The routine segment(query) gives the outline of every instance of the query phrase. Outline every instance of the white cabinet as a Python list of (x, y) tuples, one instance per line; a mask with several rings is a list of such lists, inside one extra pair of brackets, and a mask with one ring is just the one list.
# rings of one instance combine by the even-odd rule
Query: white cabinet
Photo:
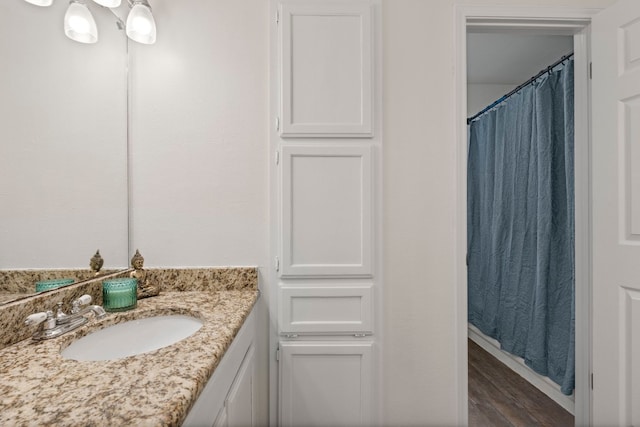
[(249, 349), (241, 366), (230, 390), (225, 403), (227, 427), (252, 427), (256, 425), (255, 418), (255, 353), (253, 344)]
[(316, 426), (320, 427), (341, 426), (371, 426), (372, 401), (371, 396), (371, 342), (354, 343), (350, 342), (280, 342), (280, 423), (282, 427)]
[(228, 427), (227, 414), (226, 408), (222, 407), (219, 412), (215, 422), (212, 427)]
[(280, 23), (279, 27), (281, 84), (281, 111), (282, 125), (279, 132), (282, 137), (371, 137), (373, 132), (372, 85), (372, 38), (371, 5), (363, 2), (315, 2), (309, 3), (285, 2), (280, 5)]
[(373, 292), (371, 284), (362, 285), (345, 284), (335, 280), (329, 287), (310, 286), (305, 283), (281, 285), (279, 289), (279, 304), (280, 308), (279, 329), (280, 334), (364, 334), (373, 332)]
[(255, 413), (255, 351), (253, 345), (249, 349), (239, 369), (229, 392), (223, 406), (219, 411), (213, 427), (252, 427), (256, 426)]
[(289, 145), (282, 147), (282, 207), (282, 262), (281, 277), (372, 276), (372, 149), (369, 145), (354, 145), (344, 146), (331, 144), (327, 145)]
[(270, 361), (271, 378), (279, 380), (271, 396), (271, 421), (273, 425), (293, 427), (320, 426), (378, 426), (380, 418), (379, 401), (379, 318), (381, 272), (382, 171), (381, 88), (381, 0), (270, 0), (278, 29), (272, 32), (272, 92), (277, 98), (272, 100), (275, 128), (270, 137), (274, 158), (270, 175), (272, 187), (271, 207), (275, 220), (271, 250), (274, 268), (270, 270), (272, 319), (277, 319), (278, 358), (273, 351)]
[(255, 330), (256, 324), (254, 311), (252, 311), (225, 354), (183, 423), (183, 427), (202, 427), (206, 426), (225, 427), (252, 427), (257, 425), (256, 414), (255, 339)]

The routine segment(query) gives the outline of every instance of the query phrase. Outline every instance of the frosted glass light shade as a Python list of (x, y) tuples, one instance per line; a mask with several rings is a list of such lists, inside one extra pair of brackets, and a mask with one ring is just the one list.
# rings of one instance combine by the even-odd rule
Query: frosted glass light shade
[(121, 0), (92, 0), (96, 3), (102, 6), (110, 8), (115, 8), (120, 6), (121, 2)]
[(51, 5), (53, 2), (53, 0), (24, 0), (27, 2), (34, 5), (46, 7)]
[(65, 14), (64, 21), (64, 27), (65, 35), (71, 39), (83, 43), (94, 43), (98, 41), (98, 36), (96, 23), (86, 4), (73, 0), (72, 0)]
[(140, 43), (147, 44), (153, 44), (156, 40), (156, 25), (151, 10), (146, 2), (136, 0), (127, 18), (126, 25), (126, 33), (129, 38)]

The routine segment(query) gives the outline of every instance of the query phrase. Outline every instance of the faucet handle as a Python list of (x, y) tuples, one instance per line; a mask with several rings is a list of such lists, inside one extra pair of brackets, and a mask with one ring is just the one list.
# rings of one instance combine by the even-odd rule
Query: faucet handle
[(24, 324), (28, 326), (31, 325), (36, 325), (41, 323), (47, 319), (47, 313), (45, 312), (38, 312), (40, 313), (35, 313), (28, 316), (25, 320)]
[(90, 295), (86, 294), (80, 297), (72, 302), (72, 308), (71, 313), (74, 314), (80, 311), (80, 307), (83, 305), (87, 305), (88, 304), (92, 301), (92, 297)]
[(51, 329), (55, 327), (57, 323), (53, 311), (49, 311), (36, 313), (31, 315), (26, 318), (24, 323), (28, 326), (31, 325), (36, 325), (44, 322), (43, 329), (48, 330), (46, 329)]

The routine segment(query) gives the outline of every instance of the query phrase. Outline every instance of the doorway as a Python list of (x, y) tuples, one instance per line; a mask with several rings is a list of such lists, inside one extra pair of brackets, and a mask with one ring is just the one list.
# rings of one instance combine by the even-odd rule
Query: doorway
[[(574, 301), (571, 280), (559, 281), (560, 277), (572, 278), (573, 254), (573, 217), (558, 205), (573, 213), (573, 154), (563, 158), (573, 144), (573, 137), (546, 139), (524, 131), (533, 127), (573, 125), (573, 95), (573, 71), (574, 36), (532, 33), (528, 31), (505, 31), (467, 28), (467, 117), (473, 118), (469, 125), (468, 218), (472, 223), (467, 230), (471, 244), (468, 254), (469, 338), (483, 350), (469, 345), (470, 414), (490, 414), (504, 405), (501, 387), (491, 387), (492, 382), (505, 385), (500, 379), (487, 375), (490, 366), (504, 364), (540, 391), (540, 401), (550, 400), (530, 415), (543, 417), (556, 404), (573, 414), (572, 378), (574, 369), (572, 343), (570, 315)], [(533, 99), (540, 108), (556, 111), (570, 101), (571, 114), (565, 117), (561, 114), (547, 121), (543, 112), (534, 114)], [(532, 290), (546, 284), (563, 296), (552, 303), (534, 295)], [(562, 147), (551, 160), (537, 160), (541, 147)], [(537, 180), (552, 171), (557, 180), (552, 178), (550, 187), (537, 185)], [(558, 199), (568, 197), (565, 203), (554, 203), (553, 213), (540, 200)], [(537, 246), (547, 246), (544, 242), (546, 236), (554, 246), (553, 252), (535, 250)], [(555, 272), (548, 275), (537, 267), (548, 262)], [(497, 241), (504, 241), (496, 249), (512, 248), (503, 252), (488, 248)], [(501, 98), (517, 88), (522, 88), (510, 98)], [(484, 350), (494, 357), (474, 357)], [(546, 352), (547, 342), (554, 345), (554, 352)], [(529, 315), (533, 306), (539, 307), (536, 316)], [(539, 373), (547, 370), (556, 382)], [(557, 226), (547, 230), (548, 219)], [(537, 200), (525, 195), (539, 193)], [(523, 360), (527, 352), (529, 365)], [(564, 167), (571, 169), (565, 176)]]
[[(460, 351), (459, 371), (467, 373), (467, 306), (466, 249), (467, 229), (466, 225), (467, 131), (466, 127), (467, 107), (467, 34), (507, 34), (511, 36), (571, 37), (575, 58), (575, 169), (576, 253), (575, 257), (576, 273), (576, 358), (575, 421), (577, 425), (588, 424), (590, 419), (589, 394), (590, 353), (589, 308), (589, 220), (588, 216), (589, 188), (588, 77), (588, 38), (589, 10), (573, 11), (569, 14), (559, 13), (551, 8), (531, 10), (527, 8), (510, 11), (503, 8), (462, 7), (458, 9), (458, 53), (457, 62), (459, 73), (457, 83), (458, 125), (457, 129), (458, 153), (458, 206), (460, 206), (457, 227), (458, 311), (459, 331), (458, 343)], [(468, 420), (468, 384), (466, 376), (461, 375), (460, 384), (461, 395), (460, 420)]]

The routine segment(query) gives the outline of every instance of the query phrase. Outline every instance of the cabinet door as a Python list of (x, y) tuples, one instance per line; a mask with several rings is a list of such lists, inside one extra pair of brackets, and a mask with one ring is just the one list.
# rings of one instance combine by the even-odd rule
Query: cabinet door
[(351, 276), (370, 277), (372, 270), (372, 172), (371, 147), (364, 145), (339, 146), (335, 145), (312, 146), (306, 145), (289, 145), (282, 148), (282, 264), (281, 277), (304, 277)]
[(371, 422), (371, 342), (356, 343), (346, 342), (280, 342), (280, 423), (282, 427), (313, 426), (323, 427), (336, 426), (369, 426)]
[(213, 427), (228, 427), (227, 412), (225, 407), (222, 407), (219, 412), (213, 425)]
[[(248, 426), (254, 424), (245, 424), (238, 412), (245, 411), (250, 415), (251, 422), (256, 423), (254, 380), (254, 345), (256, 317), (254, 308), (247, 318), (242, 327), (229, 347), (182, 424), (183, 427), (195, 427), (212, 426), (216, 427), (239, 426)], [(247, 381), (251, 383), (251, 393), (246, 393)]]
[(280, 5), (281, 95), (281, 137), (368, 137), (372, 136), (372, 44), (371, 5), (363, 2), (343, 3), (322, 1), (310, 3), (284, 3)]
[(249, 349), (244, 359), (228, 395), (225, 403), (226, 411), (226, 425), (229, 427), (249, 427), (255, 425), (255, 394), (254, 390), (255, 384), (255, 365), (254, 348), (253, 344)]
[(373, 329), (373, 318), (372, 285), (364, 285), (356, 286), (335, 280), (332, 284), (333, 286), (283, 285), (279, 287), (279, 301), (280, 311), (279, 326), (281, 334), (302, 334), (307, 333), (328, 335), (361, 333), (371, 333)]

